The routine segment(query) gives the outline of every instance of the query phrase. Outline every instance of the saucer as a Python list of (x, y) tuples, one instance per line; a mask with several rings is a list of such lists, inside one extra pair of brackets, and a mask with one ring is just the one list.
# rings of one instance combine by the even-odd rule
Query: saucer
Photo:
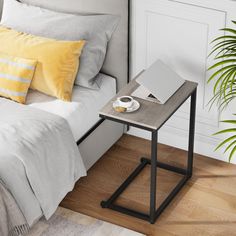
[[(133, 100), (133, 105), (125, 110), (124, 112), (127, 113), (133, 112), (138, 110), (140, 108), (140, 104), (137, 100)], [(116, 100), (113, 104), (113, 108), (115, 108), (120, 107), (119, 103), (120, 102)]]

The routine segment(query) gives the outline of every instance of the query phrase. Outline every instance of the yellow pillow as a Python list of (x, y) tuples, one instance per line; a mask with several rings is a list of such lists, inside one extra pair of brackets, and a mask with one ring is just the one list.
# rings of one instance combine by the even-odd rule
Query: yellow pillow
[(75, 78), (76, 76), (79, 65), (79, 57), (82, 51), (85, 42), (84, 40), (76, 41), (61, 41), (35, 36), (20, 32), (0, 26), (0, 52), (1, 52), (19, 57), (27, 58), (37, 60), (37, 65), (31, 86), (31, 88), (41, 92), (58, 98), (65, 101), (70, 101)]
[(25, 103), (26, 98), (28, 90), (32, 81), (35, 69), (37, 62), (36, 60), (33, 60), (15, 57), (0, 53), (0, 96), (12, 99), (13, 100), (20, 103)]

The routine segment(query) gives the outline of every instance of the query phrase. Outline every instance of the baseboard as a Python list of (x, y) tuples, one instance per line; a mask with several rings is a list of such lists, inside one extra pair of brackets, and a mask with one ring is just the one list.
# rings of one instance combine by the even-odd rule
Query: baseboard
[[(188, 142), (188, 134), (180, 130), (176, 129), (172, 127), (165, 127), (160, 130), (158, 139), (160, 143), (164, 144), (185, 150), (187, 150)], [(194, 152), (208, 157), (223, 161), (228, 162), (228, 157), (227, 155), (223, 155), (221, 151), (219, 151), (215, 152), (214, 150), (216, 146), (219, 142), (213, 138), (210, 138), (202, 136), (196, 133), (195, 138), (195, 143)], [(131, 127), (129, 131), (128, 130), (128, 134), (143, 138), (149, 140), (151, 139), (151, 135), (150, 132)], [(236, 164), (236, 160), (232, 160), (232, 164)]]

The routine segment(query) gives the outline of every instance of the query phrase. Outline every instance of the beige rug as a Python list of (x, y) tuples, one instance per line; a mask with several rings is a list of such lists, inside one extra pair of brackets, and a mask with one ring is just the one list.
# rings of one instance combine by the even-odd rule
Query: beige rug
[(144, 236), (144, 235), (127, 229), (122, 227), (117, 226), (85, 215), (80, 214), (64, 208), (59, 207), (55, 214), (51, 218), (49, 221), (41, 220), (30, 230), (29, 236)]

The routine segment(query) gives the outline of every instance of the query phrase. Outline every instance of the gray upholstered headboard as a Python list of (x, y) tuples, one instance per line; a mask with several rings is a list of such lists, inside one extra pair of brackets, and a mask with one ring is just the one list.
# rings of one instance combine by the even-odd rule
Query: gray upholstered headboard
[[(128, 59), (129, 48), (128, 41), (129, 8), (129, 0), (20, 0), (23, 2), (34, 5), (39, 6), (50, 9), (64, 12), (75, 13), (81, 13), (85, 12), (94, 13), (98, 13), (113, 14), (121, 16), (121, 21), (109, 44), (106, 59), (102, 71), (103, 72), (112, 76), (117, 79), (118, 90), (122, 87), (127, 83), (128, 79), (129, 67)], [(3, 0), (0, 0), (0, 12), (1, 14)]]

